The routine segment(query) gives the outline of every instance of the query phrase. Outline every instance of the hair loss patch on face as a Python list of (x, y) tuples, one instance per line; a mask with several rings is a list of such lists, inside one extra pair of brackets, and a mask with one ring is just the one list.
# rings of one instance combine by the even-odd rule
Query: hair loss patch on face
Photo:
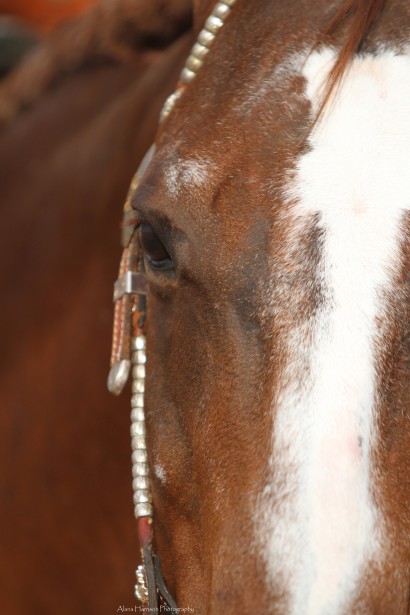
[(197, 159), (193, 158), (185, 159), (180, 158), (175, 161), (170, 161), (164, 171), (164, 174), (167, 188), (171, 195), (178, 197), (181, 191), (192, 187), (199, 188), (209, 181), (212, 166), (209, 160), (203, 159)]
[(154, 473), (157, 479), (163, 484), (165, 484), (166, 480), (166, 476), (165, 469), (159, 464), (155, 464), (153, 468)]

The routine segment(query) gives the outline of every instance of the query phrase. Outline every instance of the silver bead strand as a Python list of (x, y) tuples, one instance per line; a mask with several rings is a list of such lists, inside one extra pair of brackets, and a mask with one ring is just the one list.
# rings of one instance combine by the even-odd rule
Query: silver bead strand
[(133, 338), (132, 345), (132, 373), (131, 424), (132, 464), (133, 488), (134, 514), (136, 518), (147, 516), (152, 516), (153, 510), (148, 474), (147, 455), (146, 449), (145, 428), (144, 402), (145, 382), (146, 347), (145, 336), (141, 334)]
[[(220, 0), (215, 5), (203, 28), (199, 34), (196, 42), (193, 46), (180, 76), (180, 80), (184, 85), (188, 85), (196, 76), (202, 66), (207, 55), (217, 34), (224, 24), (236, 0)], [(183, 90), (179, 89), (169, 96), (165, 103), (161, 112), (160, 123), (169, 115), (180, 97)]]

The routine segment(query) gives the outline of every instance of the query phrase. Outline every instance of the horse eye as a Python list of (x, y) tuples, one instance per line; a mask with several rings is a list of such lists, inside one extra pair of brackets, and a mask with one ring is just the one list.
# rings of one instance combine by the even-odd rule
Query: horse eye
[(173, 268), (172, 260), (163, 244), (156, 234), (153, 228), (148, 223), (141, 223), (139, 230), (140, 243), (145, 256), (147, 259), (150, 266), (156, 269), (169, 269)]

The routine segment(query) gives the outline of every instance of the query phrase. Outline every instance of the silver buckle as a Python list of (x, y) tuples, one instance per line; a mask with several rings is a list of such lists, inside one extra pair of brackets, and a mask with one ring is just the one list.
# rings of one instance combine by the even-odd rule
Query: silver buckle
[(120, 299), (124, 294), (146, 294), (147, 286), (145, 275), (141, 273), (131, 272), (133, 271), (127, 271), (119, 278), (117, 280), (114, 285), (114, 292), (113, 299), (114, 303)]

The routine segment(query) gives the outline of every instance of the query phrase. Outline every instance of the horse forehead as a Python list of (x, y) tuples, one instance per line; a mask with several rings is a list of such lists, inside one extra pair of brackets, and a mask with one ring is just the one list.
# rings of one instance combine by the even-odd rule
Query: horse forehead
[(214, 174), (212, 161), (205, 157), (200, 157), (194, 154), (184, 156), (182, 155), (174, 156), (172, 160), (165, 160), (162, 170), (166, 188), (171, 197), (179, 197), (182, 192), (192, 188), (202, 188), (213, 179)]
[[(221, 179), (221, 169), (229, 155), (243, 158), (252, 153), (254, 165), (264, 172), (259, 175), (272, 186), (270, 171), (285, 173), (293, 167), (299, 155), (297, 148), (289, 152), (289, 140), (296, 136), (294, 131), (308, 125), (318, 107), (326, 78), (336, 59), (334, 49), (325, 48), (309, 55), (307, 50), (295, 52), (290, 51), (267, 71), (266, 66), (232, 92), (232, 103), (216, 122), (202, 121), (198, 124), (184, 121), (177, 139), (168, 150), (173, 156), (163, 158), (162, 169), (167, 189), (171, 195), (179, 196), (182, 188), (204, 189)], [(368, 162), (372, 163), (377, 155), (388, 165), (391, 179), (402, 171), (397, 162), (400, 157), (404, 162), (404, 133), (400, 136), (399, 124), (407, 124), (409, 120), (404, 108), (407, 104), (409, 89), (409, 57), (386, 50), (375, 55), (368, 54), (358, 58), (350, 69), (347, 89), (342, 97), (329, 105), (324, 124), (331, 138), (338, 146), (352, 138), (351, 152), (353, 156), (344, 159), (339, 167), (340, 175), (351, 170), (363, 151), (363, 146), (355, 147), (366, 132), (383, 147), (387, 138), (396, 154), (393, 158), (384, 156), (383, 148), (373, 152)], [(348, 96), (348, 90), (368, 101), (368, 106), (358, 105), (356, 96)], [(345, 126), (358, 126), (359, 130), (346, 137)], [(330, 122), (336, 104), (338, 108), (337, 122)], [(372, 133), (375, 121), (381, 123), (378, 133)], [(230, 169), (230, 177), (239, 171)], [(364, 145), (370, 153), (369, 140)], [(227, 83), (226, 92), (231, 87)], [(362, 163), (356, 168), (364, 168)], [(309, 146), (314, 149), (312, 141)]]
[[(374, 222), (376, 213), (384, 211), (388, 215), (394, 215), (395, 211), (409, 209), (410, 177), (408, 173), (408, 145), (410, 137), (410, 117), (408, 111), (408, 102), (410, 94), (410, 55), (399, 55), (392, 51), (387, 50), (376, 55), (365, 55), (355, 58), (337, 95), (327, 108), (321, 123), (310, 140), (311, 151), (298, 160), (297, 169), (300, 187), (304, 194), (315, 200), (315, 209), (322, 212), (327, 211), (336, 216), (342, 211), (358, 214), (372, 212)], [(335, 60), (335, 53), (328, 48), (310, 55), (302, 72), (306, 82), (306, 95), (311, 102), (313, 113), (318, 109), (322, 85)]]
[[(160, 147), (154, 182), (166, 197), (163, 201), (177, 220), (182, 216), (193, 231), (200, 218), (209, 219), (210, 211), (225, 223), (225, 212), (229, 211), (229, 218), (244, 216), (234, 202), (235, 191), (241, 197), (247, 192), (248, 207), (269, 219), (275, 218), (277, 209), (269, 208), (269, 197), (284, 208), (288, 207), (288, 196), (283, 189), (285, 182), (288, 188), (295, 184), (286, 181), (294, 172), (300, 153), (296, 143), (314, 115), (323, 84), (336, 56), (334, 51), (326, 48), (310, 54), (305, 44), (282, 51), (280, 57), (263, 63), (245, 75), (239, 62), (237, 79), (220, 80), (218, 92), (222, 105), (216, 108), (207, 82), (206, 66), (184, 95), (181, 106), (171, 114), (169, 128)], [(357, 60), (349, 71), (349, 89), (356, 91), (356, 97), (343, 95), (336, 122), (332, 120), (335, 103), (329, 105), (327, 117), (328, 145), (324, 142), (319, 151), (312, 140), (309, 145), (314, 154), (305, 158), (302, 164), (311, 166), (312, 177), (316, 176), (314, 166), (319, 164), (323, 166), (321, 194), (325, 194), (332, 183), (338, 185), (340, 194), (357, 190), (356, 203), (360, 209), (360, 186), (366, 184), (366, 174), (378, 155), (380, 171), (372, 175), (373, 191), (387, 196), (387, 185), (394, 185), (394, 177), (407, 176), (400, 171), (405, 160), (403, 142), (399, 137), (398, 123), (407, 121), (401, 109), (406, 102), (403, 92), (408, 90), (408, 78), (406, 74), (406, 59), (388, 51), (374, 57), (367, 55)], [(389, 146), (393, 156), (383, 156), (385, 138), (390, 139)], [(339, 164), (328, 167), (327, 155), (331, 158), (341, 157)], [(373, 126), (383, 116), (374, 142)], [(204, 108), (201, 114), (188, 112), (197, 107)], [(384, 112), (395, 107), (391, 120)], [(349, 135), (346, 131), (346, 126), (358, 126)], [(363, 147), (368, 153), (368, 164), (364, 164)], [(366, 100), (366, 105), (356, 105), (357, 99)], [(382, 182), (387, 170), (389, 182)], [(372, 151), (371, 142), (377, 145)]]
[[(271, 159), (275, 159), (276, 168), (291, 166), (292, 158), (287, 150), (292, 130), (307, 119), (307, 104), (300, 86), (295, 88), (295, 80), (300, 80), (307, 50), (298, 52), (290, 51), (269, 68), (265, 66), (251, 67), (246, 75), (239, 74), (236, 79), (226, 82), (222, 79), (218, 89), (221, 100), (217, 107), (207, 84), (206, 70), (200, 73), (183, 97), (181, 112), (177, 109), (171, 114), (170, 123), (171, 131), (165, 133), (164, 142), (160, 144), (160, 163), (158, 171), (162, 186), (173, 196), (179, 197), (187, 189), (213, 190), (218, 182), (227, 184), (242, 173), (241, 187), (257, 185), (256, 176), (262, 181), (270, 182)], [(200, 105), (202, 109), (200, 116), (190, 111)], [(287, 154), (285, 162), (279, 159), (285, 149)], [(293, 113), (297, 107), (303, 107), (303, 113)], [(256, 172), (252, 175), (252, 167)]]

